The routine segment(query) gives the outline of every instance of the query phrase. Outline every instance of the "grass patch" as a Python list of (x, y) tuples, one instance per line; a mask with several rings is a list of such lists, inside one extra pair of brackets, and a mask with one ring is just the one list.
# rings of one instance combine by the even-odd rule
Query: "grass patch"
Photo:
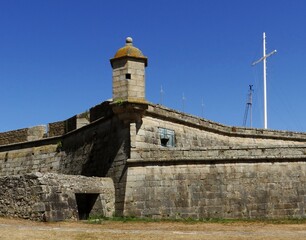
[(143, 218), (133, 217), (113, 217), (109, 218), (100, 216), (94, 216), (89, 218), (86, 222), (88, 223), (95, 224), (100, 224), (106, 221), (111, 222), (111, 221), (116, 222), (128, 223), (133, 222), (149, 222), (147, 223), (156, 222), (179, 222), (191, 224), (202, 223), (218, 223), (222, 224), (243, 223), (254, 223), (277, 224), (306, 224), (306, 218), (299, 218), (277, 219), (233, 219), (211, 218), (200, 219), (186, 218), (178, 218), (158, 219), (147, 217)]

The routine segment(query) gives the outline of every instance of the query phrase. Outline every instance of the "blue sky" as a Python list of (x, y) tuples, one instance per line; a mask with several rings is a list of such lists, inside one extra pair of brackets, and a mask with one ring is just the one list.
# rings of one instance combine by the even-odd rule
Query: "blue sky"
[(142, 50), (149, 60), (146, 72), (146, 92), (149, 102), (160, 103), (160, 87), (164, 89), (163, 105), (181, 111), (183, 110), (182, 96), (185, 95), (184, 112), (227, 125), (242, 126), (249, 83), (254, 85), (253, 108), (253, 127), (263, 128), (262, 91), (262, 63), (252, 68), (251, 63), (262, 56), (262, 33), (267, 32), (267, 54), (276, 48), (278, 52), (267, 60), (268, 102), (268, 128), (280, 130), (306, 131), (305, 91), (306, 87), (306, 1), (302, 0), (230, 0), (128, 0), (0, 0), (0, 81), (1, 85), (0, 104), (1, 109), (0, 132), (63, 120), (88, 109), (111, 97), (111, 77), (112, 71), (109, 61), (118, 49), (124, 45), (126, 36), (131, 36), (134, 40), (134, 45)]

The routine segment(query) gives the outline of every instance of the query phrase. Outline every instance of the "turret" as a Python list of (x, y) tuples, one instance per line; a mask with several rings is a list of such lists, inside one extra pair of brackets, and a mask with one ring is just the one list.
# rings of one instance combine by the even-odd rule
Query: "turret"
[(142, 53), (139, 49), (133, 46), (133, 41), (131, 37), (127, 37), (126, 40), (126, 45), (118, 50), (115, 55), (114, 58), (110, 59), (111, 65), (113, 69), (113, 101), (118, 101), (141, 102), (146, 102), (145, 95), (145, 68), (147, 65), (148, 59)]

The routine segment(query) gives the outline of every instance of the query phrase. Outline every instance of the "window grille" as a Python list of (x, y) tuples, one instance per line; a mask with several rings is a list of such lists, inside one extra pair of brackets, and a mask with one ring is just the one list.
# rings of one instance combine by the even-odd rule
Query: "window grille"
[(168, 129), (164, 128), (159, 128), (159, 133), (160, 137), (161, 145), (165, 147), (175, 147), (175, 131), (173, 130)]

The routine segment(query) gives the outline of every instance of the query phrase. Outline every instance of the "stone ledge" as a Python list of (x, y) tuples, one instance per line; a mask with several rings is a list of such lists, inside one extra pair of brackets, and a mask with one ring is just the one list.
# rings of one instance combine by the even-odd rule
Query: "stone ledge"
[(271, 147), (267, 148), (261, 147), (255, 147), (232, 148), (228, 147), (224, 148), (218, 147), (220, 148), (190, 149), (175, 149), (177, 148), (169, 149), (132, 149), (131, 154), (134, 158), (131, 158), (126, 162), (131, 163), (164, 162), (170, 162), (174, 163), (183, 162), (197, 162), (216, 161), (214, 162), (227, 161), (231, 162), (234, 161), (241, 161), (250, 162), (256, 161), (260, 162), (265, 161), (306, 161), (306, 147)]

